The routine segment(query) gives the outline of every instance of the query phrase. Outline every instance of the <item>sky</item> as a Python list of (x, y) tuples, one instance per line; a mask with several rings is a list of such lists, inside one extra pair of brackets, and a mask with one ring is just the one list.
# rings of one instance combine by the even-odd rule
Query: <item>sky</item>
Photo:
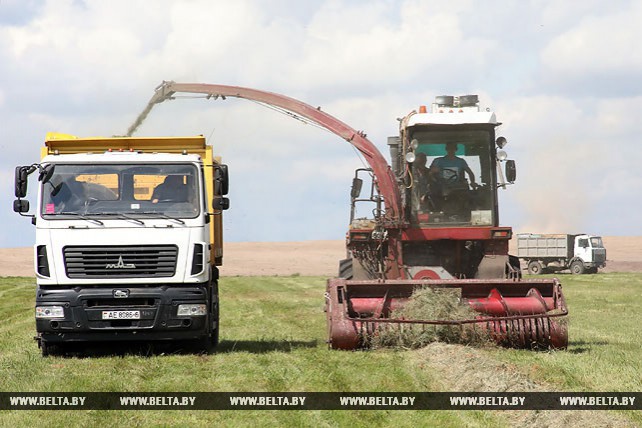
[[(245, 86), (283, 94), (319, 107), (356, 129), (365, 131), (388, 160), (387, 137), (398, 134), (398, 118), (442, 95), (479, 94), (481, 107), (493, 109), (502, 125), (496, 131), (510, 142), (505, 149), (517, 163), (517, 183), (500, 192), (500, 223), (519, 232), (642, 236), (641, 208), (642, 62), (642, 1), (490, 0), (486, 1), (378, 0), (109, 0), (0, 0), (0, 208), (0, 247), (32, 246), (36, 232), (30, 221), (12, 212), (14, 166), (36, 162), (47, 131), (85, 136), (123, 135), (163, 80)], [(230, 208), (225, 214), (224, 236), (227, 241), (278, 241), (344, 239), (349, 217), (349, 188), (355, 169), (365, 165), (352, 147), (338, 136), (246, 100), (186, 98), (158, 104), (137, 132), (136, 136), (203, 135), (230, 167)]]

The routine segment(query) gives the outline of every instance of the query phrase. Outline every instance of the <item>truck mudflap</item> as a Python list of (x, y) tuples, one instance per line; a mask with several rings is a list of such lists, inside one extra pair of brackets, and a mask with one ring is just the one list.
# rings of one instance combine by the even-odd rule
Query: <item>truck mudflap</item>
[[(538, 349), (565, 349), (568, 344), (567, 328), (563, 319), (568, 313), (561, 286), (557, 279), (528, 280), (457, 279), (423, 280), (378, 280), (356, 281), (337, 278), (328, 280), (325, 296), (328, 336), (328, 343), (331, 348), (349, 350), (367, 347), (372, 337), (378, 335), (383, 329), (406, 328), (410, 326), (445, 325), (461, 328), (481, 329), (498, 344), (508, 347)], [(410, 319), (395, 316), (395, 312), (408, 303), (414, 291), (425, 287), (460, 290), (459, 299), (461, 305), (467, 305), (479, 314), (468, 319)]]
[(36, 307), (63, 307), (64, 316), (56, 318), (36, 318), (37, 340), (53, 343), (144, 340), (199, 339), (208, 333), (209, 311), (204, 314), (194, 313), (178, 314), (179, 305), (187, 305), (188, 310), (208, 307), (208, 287), (202, 284), (193, 285), (146, 287), (109, 287), (39, 288), (37, 292)]

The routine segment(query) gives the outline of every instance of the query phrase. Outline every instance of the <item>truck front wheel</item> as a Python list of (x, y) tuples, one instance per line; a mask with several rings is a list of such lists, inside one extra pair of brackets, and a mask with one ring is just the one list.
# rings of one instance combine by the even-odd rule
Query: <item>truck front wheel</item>
[(583, 262), (579, 260), (575, 260), (577, 261), (572, 262), (570, 266), (570, 270), (572, 274), (576, 274), (577, 275), (582, 274), (585, 272), (585, 268)]
[(41, 350), (41, 353), (43, 357), (55, 356), (64, 354), (63, 345), (61, 344), (52, 344), (40, 338), (39, 346)]
[(209, 313), (210, 325), (208, 334), (202, 337), (201, 342), (203, 350), (207, 353), (213, 352), (218, 345), (219, 341), (219, 321), (220, 323), (219, 306), (218, 283), (217, 279), (213, 279), (210, 288), (210, 297), (209, 301), (210, 305)]
[(218, 280), (216, 280), (212, 292), (212, 317), (213, 317), (211, 338), (213, 347), (217, 347), (219, 342), (219, 334), (220, 314), (219, 297), (218, 284)]
[(528, 270), (530, 274), (534, 275), (538, 275), (543, 273), (543, 269), (542, 264), (538, 261), (534, 260), (529, 262), (528, 266)]

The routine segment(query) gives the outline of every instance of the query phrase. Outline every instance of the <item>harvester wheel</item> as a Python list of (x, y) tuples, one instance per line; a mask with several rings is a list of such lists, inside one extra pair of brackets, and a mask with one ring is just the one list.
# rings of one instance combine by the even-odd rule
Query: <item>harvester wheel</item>
[(506, 269), (506, 278), (521, 279), (522, 277), (521, 263), (519, 258), (513, 255), (509, 255), (508, 263)]
[(353, 280), (366, 280), (370, 279), (368, 274), (359, 261), (352, 258), (344, 259), (339, 262), (339, 277), (341, 278)]
[(543, 269), (542, 264), (538, 261), (534, 260), (529, 262), (528, 266), (528, 270), (530, 274), (535, 275), (539, 275), (543, 273)]
[(570, 270), (572, 274), (583, 274), (585, 271), (584, 263), (579, 260), (577, 260), (573, 262), (572, 262), (570, 266)]

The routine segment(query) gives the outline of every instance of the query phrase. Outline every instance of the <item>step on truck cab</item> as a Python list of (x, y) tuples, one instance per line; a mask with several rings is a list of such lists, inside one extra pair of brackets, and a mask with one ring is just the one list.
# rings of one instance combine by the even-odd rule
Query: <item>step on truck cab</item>
[[(63, 350), (66, 344), (103, 341), (198, 340), (209, 350), (217, 345), (219, 327), (218, 268), (222, 263), (222, 211), (229, 207), (227, 166), (214, 157), (203, 136), (187, 137), (149, 137), (78, 138), (70, 135), (49, 133), (41, 152), (41, 162), (16, 168), (14, 211), (31, 218), (36, 229), (35, 270), (37, 285), (35, 310), (37, 341), (44, 356)], [(38, 189), (36, 205), (31, 211), (26, 199), (28, 175), (38, 171)]]

